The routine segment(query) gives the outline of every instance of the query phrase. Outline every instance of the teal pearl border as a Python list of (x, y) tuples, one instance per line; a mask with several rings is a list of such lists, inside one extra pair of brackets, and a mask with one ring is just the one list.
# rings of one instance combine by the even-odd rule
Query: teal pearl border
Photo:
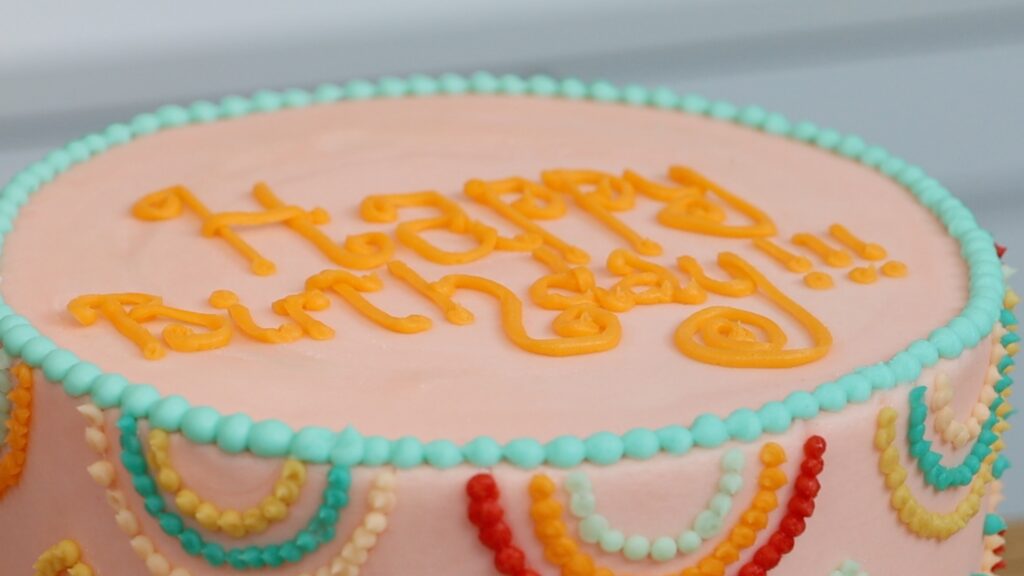
[(709, 117), (816, 146), (864, 165), (897, 182), (935, 215), (958, 242), (969, 269), (969, 299), (957, 317), (888, 360), (859, 369), (807, 392), (800, 391), (754, 410), (741, 408), (724, 417), (703, 413), (688, 427), (672, 425), (656, 430), (641, 428), (618, 434), (600, 431), (585, 438), (564, 435), (546, 443), (524, 437), (502, 444), (485, 435), (461, 445), (445, 440), (426, 442), (410, 437), (391, 440), (377, 436), (363, 436), (350, 427), (339, 433), (315, 426), (296, 431), (278, 420), (255, 421), (243, 414), (222, 415), (210, 407), (193, 407), (179, 396), (162, 397), (153, 386), (129, 382), (117, 373), (104, 373), (100, 368), (55, 345), (0, 299), (0, 340), (8, 352), (41, 369), (49, 381), (61, 384), (72, 397), (89, 395), (100, 408), (119, 408), (132, 417), (149, 419), (151, 425), (233, 453), (247, 451), (266, 457), (290, 456), (308, 462), (346, 466), (391, 464), (401, 469), (424, 465), (445, 469), (464, 463), (484, 467), (504, 462), (527, 469), (545, 465), (567, 469), (586, 462), (607, 466), (626, 458), (644, 460), (660, 453), (680, 455), (694, 447), (713, 448), (730, 441), (753, 442), (765, 435), (786, 432), (794, 422), (868, 401), (875, 392), (914, 382), (924, 368), (958, 356), (987, 336), (1000, 316), (1005, 287), (1001, 266), (991, 235), (980, 227), (966, 206), (920, 168), (860, 138), (804, 122), (796, 122), (757, 107), (741, 107), (691, 94), (679, 95), (666, 88), (649, 89), (635, 85), (621, 87), (602, 81), (589, 84), (573, 78), (499, 76), (481, 72), (470, 75), (387, 77), (375, 82), (355, 79), (343, 85), (325, 84), (313, 90), (258, 91), (250, 97), (228, 96), (217, 102), (199, 101), (187, 106), (168, 105), (80, 138), (54, 150), (13, 177), (0, 192), (0, 250), (16, 216), (29, 197), (61, 173), (109, 149), (162, 130), (268, 112), (352, 100), (468, 94), (525, 95), (641, 106)]

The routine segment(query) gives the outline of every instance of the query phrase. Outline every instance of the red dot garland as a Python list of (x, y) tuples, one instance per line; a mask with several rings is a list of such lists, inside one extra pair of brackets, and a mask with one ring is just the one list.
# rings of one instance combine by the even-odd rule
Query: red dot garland
[(529, 567), (524, 552), (514, 544), (512, 531), (504, 519), (504, 510), (500, 503), (500, 492), (492, 474), (481, 473), (474, 476), (467, 482), (466, 491), (469, 498), (468, 511), (468, 518), (478, 529), (479, 541), (494, 553), (494, 564), (498, 572), (507, 576), (538, 576), (536, 572)]
[(756, 551), (752, 559), (739, 570), (738, 576), (765, 576), (780, 563), (782, 557), (791, 552), (795, 545), (795, 539), (806, 530), (805, 520), (813, 515), (815, 508), (815, 499), (821, 487), (818, 477), (824, 467), (823, 456), (826, 450), (826, 442), (822, 436), (812, 436), (804, 443), (804, 459), (800, 467), (800, 472), (794, 483), (794, 491), (787, 504), (787, 511), (769, 540)]

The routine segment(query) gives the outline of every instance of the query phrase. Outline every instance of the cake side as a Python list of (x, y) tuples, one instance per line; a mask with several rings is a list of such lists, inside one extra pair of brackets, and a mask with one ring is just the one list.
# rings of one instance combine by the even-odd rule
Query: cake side
[[(35, 433), (46, 450), (40, 459), (8, 458), (4, 481), (10, 486), (0, 513), (27, 520), (8, 541), (14, 557), (34, 558), (43, 550), (42, 536), (57, 533), (50, 516), (31, 513), (52, 495), (41, 478), (66, 465), (88, 472), (70, 476), (60, 506), (103, 507), (98, 482), (118, 515), (113, 525), (132, 537), (131, 545), (114, 550), (114, 539), (93, 537), (91, 514), (73, 514), (83, 533), (43, 554), (41, 566), (102, 566), (115, 557), (132, 566), (131, 547), (153, 574), (217, 573), (243, 569), (279, 573), (278, 568), (321, 574), (408, 570), (458, 571), (471, 564), (509, 574), (556, 571), (593, 575), (636, 570), (690, 574), (760, 574), (772, 569), (820, 572), (834, 569), (850, 558), (895, 545), (914, 552), (861, 565), (879, 573), (923, 566), (958, 574), (975, 569), (981, 535), (991, 549), (981, 563), (990, 565), (1000, 521), (987, 513), (1006, 462), (999, 454), (1005, 417), (1015, 333), (992, 329), (1003, 305), (1013, 306), (1012, 292), (1004, 303), (1002, 273), (989, 236), (978, 229), (971, 216), (937, 184), (860, 141), (762, 113), (740, 112), (726, 105), (645, 92), (654, 105), (682, 105), (807, 139), (891, 172), (937, 214), (961, 244), (969, 270), (970, 295), (960, 316), (889, 360), (839, 379), (726, 414), (703, 413), (688, 427), (673, 424), (550, 439), (476, 440), (464, 443), (385, 438), (311, 427), (293, 433), (288, 424), (221, 416), (179, 397), (158, 398), (164, 391), (108, 378), (40, 335), (17, 315), (0, 321), (0, 336), (14, 363), (13, 382), (39, 382), (42, 389), (26, 397), (32, 383), (11, 389), (17, 413), (13, 445), (23, 448)], [(181, 117), (179, 108), (132, 121), (141, 133)], [(62, 437), (82, 428), (75, 404), (86, 417), (87, 450), (76, 451)], [(265, 93), (251, 101), (226, 99), (222, 110), (232, 115), (269, 102)], [(181, 482), (218, 504), (215, 514), (181, 494)], [(258, 505), (258, 495), (269, 493), (289, 510), (283, 515)], [(47, 420), (28, 419), (23, 404), (38, 401), (36, 413), (64, 414)], [(411, 82), (420, 91), (454, 86), (452, 76), (433, 83)], [(7, 201), (33, 183), (23, 178), (4, 190)], [(225, 489), (224, 480), (234, 474), (250, 491)], [(542, 93), (552, 84), (539, 78), (521, 85)], [(231, 456), (193, 443), (261, 454)], [(662, 497), (665, 507), (635, 498), (641, 491)], [(663, 515), (668, 507), (687, 511), (684, 520)], [(695, 546), (685, 527), (708, 534)], [(487, 77), (478, 75), (469, 85), (484, 92)], [(732, 280), (757, 284), (755, 275), (740, 273)], [(292, 92), (278, 100), (300, 103), (302, 93)], [(209, 106), (190, 108), (200, 118), (209, 117)], [(346, 94), (357, 96), (367, 85), (354, 83)], [(578, 84), (568, 81), (559, 89), (574, 95)], [(708, 487), (694, 492), (671, 489), (679, 485)], [(1001, 323), (1015, 328), (1012, 313), (1005, 311)], [(325, 98), (340, 92), (327, 87), (316, 93)], [(385, 92), (407, 84), (384, 81)], [(592, 519), (600, 502), (605, 522)], [(607, 93), (606, 85), (593, 88), (594, 98)], [(42, 379), (60, 382), (70, 396)], [(697, 523), (701, 509), (713, 520)]]

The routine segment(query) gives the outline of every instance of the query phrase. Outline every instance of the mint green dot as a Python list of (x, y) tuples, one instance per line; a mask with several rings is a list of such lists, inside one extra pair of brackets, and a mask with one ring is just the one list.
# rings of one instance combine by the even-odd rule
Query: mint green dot
[(297, 89), (292, 88), (285, 91), (282, 96), (284, 105), (290, 108), (300, 108), (308, 106), (313, 103), (313, 96), (307, 90)]
[(465, 77), (455, 74), (448, 73), (440, 76), (439, 79), (439, 84), (442, 92), (449, 94), (464, 94), (469, 88), (469, 82)]
[(390, 461), (392, 448), (392, 442), (382, 436), (375, 435), (364, 438), (364, 448), (362, 464), (366, 466), (380, 466)]
[(678, 551), (677, 544), (672, 538), (663, 536), (654, 540), (651, 546), (650, 554), (652, 559), (659, 562), (665, 562), (674, 558)]
[(843, 409), (847, 403), (847, 399), (846, 390), (836, 382), (828, 382), (819, 385), (813, 394), (821, 409), (830, 412), (837, 412)]
[(853, 403), (862, 403), (866, 401), (870, 398), (872, 391), (872, 386), (870, 381), (862, 375), (855, 373), (848, 374), (840, 378), (837, 382), (845, 391), (848, 402)]
[(353, 100), (363, 100), (375, 97), (377, 92), (377, 87), (372, 83), (368, 81), (360, 79), (354, 79), (345, 84), (344, 89), (349, 98)]
[(706, 114), (709, 110), (711, 105), (709, 101), (700, 95), (694, 94), (685, 94), (680, 100), (680, 106), (686, 113), (701, 115)]
[(418, 96), (427, 96), (436, 94), (439, 90), (439, 83), (435, 78), (421, 74), (414, 74), (408, 77), (407, 82), (408, 89), (410, 94)]
[(679, 105), (680, 99), (678, 95), (671, 89), (663, 87), (658, 87), (651, 94), (651, 104), (658, 108), (667, 109), (674, 108)]
[[(580, 538), (585, 542), (593, 544), (603, 542), (602, 538), (608, 533), (609, 523), (605, 517), (597, 514), (593, 514), (584, 518), (579, 525), (579, 530)], [(618, 547), (621, 548), (621, 542)]]
[(578, 518), (583, 518), (591, 515), (596, 512), (596, 501), (594, 495), (588, 491), (572, 494), (570, 501), (570, 509), (573, 515)]
[(736, 472), (728, 472), (721, 476), (718, 483), (718, 490), (723, 493), (731, 495), (737, 494), (742, 488), (744, 482), (742, 475)]
[(613, 464), (621, 460), (624, 450), (623, 442), (621, 438), (616, 435), (609, 432), (599, 432), (592, 435), (585, 440), (587, 455), (587, 459), (591, 462), (596, 464), (605, 465)]
[(379, 92), (381, 96), (390, 98), (401, 97), (407, 94), (408, 90), (408, 86), (403, 79), (396, 77), (383, 77), (378, 82)]
[(711, 104), (708, 113), (711, 117), (723, 120), (732, 120), (738, 115), (738, 108), (734, 105), (728, 102), (720, 101), (716, 101)]
[(638, 428), (626, 432), (623, 436), (623, 440), (624, 454), (628, 457), (633, 459), (642, 460), (648, 459), (658, 453), (660, 445), (658, 437), (654, 431), (648, 429)]
[(559, 87), (558, 82), (549, 76), (541, 75), (534, 75), (527, 79), (528, 88), (532, 94), (543, 96), (551, 96), (557, 93)]
[(227, 118), (235, 118), (244, 116), (250, 113), (252, 109), (252, 105), (250, 101), (242, 96), (232, 95), (223, 98), (220, 102), (220, 109), (223, 116)]
[(743, 471), (745, 464), (745, 456), (743, 451), (738, 448), (733, 448), (725, 452), (722, 458), (721, 465), (722, 470), (726, 472), (733, 472), (738, 473)]
[(21, 350), (26, 343), (39, 335), (38, 331), (34, 328), (26, 324), (22, 324), (13, 327), (3, 333), (2, 338), (4, 351), (16, 356), (20, 355)]
[(636, 106), (646, 105), (648, 103), (650, 94), (648, 90), (643, 86), (632, 84), (624, 87), (621, 94), (621, 98), (625, 103)]
[(512, 95), (520, 95), (526, 93), (528, 86), (526, 81), (524, 78), (510, 74), (504, 74), (499, 79), (499, 85), (502, 93)]
[(625, 544), (625, 536), (621, 531), (615, 530), (607, 530), (602, 533), (599, 543), (602, 550), (608, 553), (616, 553), (622, 550)]
[(160, 399), (160, 394), (155, 388), (149, 385), (137, 384), (130, 384), (125, 389), (121, 398), (121, 403), (124, 413), (135, 418), (143, 418), (147, 416), (151, 407)]
[(733, 502), (732, 498), (729, 494), (717, 493), (710, 499), (708, 506), (708, 510), (712, 511), (720, 517), (724, 517), (728, 515), (731, 510)]
[(254, 108), (259, 111), (266, 112), (274, 111), (280, 109), (284, 104), (283, 98), (281, 94), (277, 92), (269, 90), (261, 90), (254, 93), (251, 98)]
[(814, 124), (810, 122), (799, 122), (794, 126), (792, 135), (796, 139), (802, 142), (808, 142), (812, 141), (816, 138), (818, 131), (818, 127)]
[(21, 351), (21, 359), (30, 366), (36, 368), (40, 366), (47, 355), (57, 349), (56, 343), (44, 336), (40, 335), (32, 338), (25, 343)]
[(568, 474), (565, 478), (565, 487), (571, 492), (591, 491), (591, 483), (589, 477), (583, 471), (575, 471)]
[(721, 530), (722, 524), (721, 517), (711, 510), (704, 510), (698, 515), (694, 521), (693, 530), (703, 539), (707, 539), (713, 537)]
[(700, 548), (703, 543), (703, 540), (699, 534), (692, 530), (688, 530), (679, 535), (677, 539), (678, 550), (684, 554), (689, 554), (694, 552)]
[(729, 438), (729, 432), (725, 424), (721, 419), (714, 415), (708, 414), (704, 414), (697, 417), (690, 428), (696, 445), (707, 448), (713, 448), (721, 445)]
[(120, 405), (123, 394), (128, 385), (128, 381), (122, 376), (118, 374), (109, 373), (101, 375), (95, 380), (92, 393), (92, 399), (98, 407), (106, 409)]
[(69, 370), (63, 380), (64, 390), (71, 396), (76, 398), (92, 392), (95, 383), (102, 372), (96, 365), (88, 362), (79, 362)]
[(339, 101), (344, 98), (344, 89), (336, 84), (327, 83), (319, 86), (314, 89), (313, 96), (314, 100), (321, 103), (331, 103)]
[(499, 80), (492, 74), (485, 71), (479, 71), (472, 74), (469, 79), (470, 87), (474, 92), (488, 94), (496, 92), (499, 87)]
[(200, 123), (210, 123), (220, 118), (221, 112), (220, 108), (212, 102), (202, 100), (193, 103), (187, 108), (192, 121)]
[(783, 402), (774, 401), (765, 403), (758, 411), (758, 415), (760, 419), (762, 428), (765, 432), (776, 433), (783, 433), (791, 427), (793, 415)]
[(635, 561), (641, 560), (647, 558), (651, 548), (651, 544), (648, 538), (640, 535), (633, 535), (626, 538), (623, 549), (623, 554), (627, 559)]
[(560, 92), (563, 97), (570, 99), (582, 99), (588, 97), (588, 86), (580, 80), (575, 78), (566, 78), (561, 81)]
[(693, 440), (692, 435), (688, 429), (680, 426), (673, 425), (662, 428), (657, 431), (660, 446), (662, 450), (670, 454), (679, 455), (684, 454), (692, 448), (693, 444)]
[(748, 442), (755, 440), (760, 437), (762, 431), (760, 418), (753, 410), (742, 408), (734, 411), (728, 416), (725, 423), (729, 434), (733, 439)]

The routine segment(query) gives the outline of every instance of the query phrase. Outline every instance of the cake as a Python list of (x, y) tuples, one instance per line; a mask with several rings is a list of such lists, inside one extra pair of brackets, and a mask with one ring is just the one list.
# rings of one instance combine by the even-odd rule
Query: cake
[(1000, 478), (1009, 464), (1002, 452), (1016, 342), (1015, 294), (1005, 286), (1002, 251), (961, 202), (919, 168), (862, 139), (765, 111), (659, 89), (480, 73), (357, 81), (160, 108), (70, 142), (13, 177), (0, 196), (3, 447), (0, 451), (0, 550), (5, 574), (136, 576), (473, 574), (597, 576), (628, 574), (711, 576), (993, 573), (1001, 564)]

